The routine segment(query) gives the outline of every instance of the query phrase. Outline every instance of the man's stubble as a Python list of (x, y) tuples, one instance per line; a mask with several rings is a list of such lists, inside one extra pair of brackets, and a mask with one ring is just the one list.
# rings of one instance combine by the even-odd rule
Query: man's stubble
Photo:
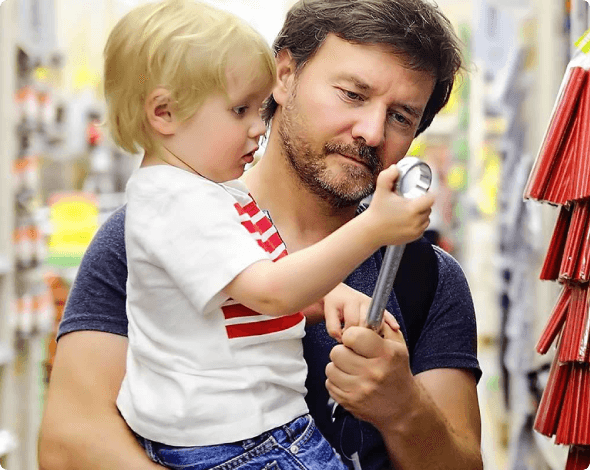
[[(296, 93), (292, 93), (281, 112), (278, 124), (278, 133), (283, 153), (289, 167), (294, 173), (299, 182), (309, 191), (328, 203), (332, 207), (336, 209), (346, 208), (358, 205), (360, 201), (374, 192), (377, 176), (383, 167), (382, 163), (377, 154), (376, 148), (367, 146), (363, 139), (359, 139), (352, 145), (334, 141), (327, 142), (314, 146), (310, 137), (313, 132), (305, 124), (305, 118), (298, 110), (296, 102)], [(335, 153), (341, 153), (352, 156), (366, 164), (362, 166), (354, 163), (343, 163), (339, 174), (335, 174), (327, 167), (326, 160), (327, 156)]]

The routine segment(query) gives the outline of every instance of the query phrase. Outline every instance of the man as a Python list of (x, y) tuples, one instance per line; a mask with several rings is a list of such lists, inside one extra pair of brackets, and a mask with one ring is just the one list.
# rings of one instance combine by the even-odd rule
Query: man
[[(457, 42), (447, 21), (436, 8), (422, 0), (317, 0), (298, 2), (289, 13), (275, 44), (278, 80), (264, 113), (272, 122), (264, 158), (243, 177), (257, 203), (269, 212), (290, 253), (316, 242), (356, 215), (360, 201), (373, 191), (377, 172), (403, 158), (414, 137), (425, 129), (447, 100), (460, 64)], [(480, 372), (475, 353), (475, 320), (471, 299), (462, 271), (451, 257), (437, 249), (434, 264), (438, 282), (428, 315), (418, 330), (405, 321), (416, 311), (401, 314), (394, 295), (388, 305), (400, 324), (400, 331), (384, 328), (383, 337), (362, 326), (348, 329), (341, 345), (334, 346), (322, 323), (308, 327), (304, 345), (309, 367), (307, 402), (320, 428), (351, 469), (481, 469), (480, 422), (476, 385)], [(124, 374), (126, 346), (125, 287), (126, 270), (123, 231), (124, 211), (118, 211), (97, 235), (84, 260), (70, 296), (62, 325), (40, 438), (41, 469), (137, 469), (160, 468), (147, 459), (118, 414), (114, 401)], [(378, 254), (364, 263), (347, 281), (354, 288), (371, 295), (381, 259)]]

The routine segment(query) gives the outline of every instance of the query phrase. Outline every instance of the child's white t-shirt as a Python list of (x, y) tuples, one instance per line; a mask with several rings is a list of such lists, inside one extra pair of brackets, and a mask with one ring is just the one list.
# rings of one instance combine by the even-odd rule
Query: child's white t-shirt
[(218, 184), (186, 171), (167, 165), (139, 168), (128, 181), (125, 233), (128, 267), (127, 296), (127, 313), (129, 321), (129, 343), (126, 372), (117, 401), (118, 408), (132, 430), (145, 438), (173, 446), (196, 446), (220, 444), (251, 438), (308, 412), (304, 397), (307, 370), (301, 344), (305, 321), (301, 313), (278, 317), (261, 315), (229, 299), (221, 290), (238, 274), (253, 263), (265, 259), (275, 260), (286, 255), (286, 249), (273, 225), (250, 197), (245, 186), (240, 181)]

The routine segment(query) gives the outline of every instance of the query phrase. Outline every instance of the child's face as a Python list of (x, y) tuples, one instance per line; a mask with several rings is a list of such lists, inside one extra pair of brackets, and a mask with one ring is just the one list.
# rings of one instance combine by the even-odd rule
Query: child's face
[(194, 115), (180, 125), (169, 148), (202, 176), (217, 182), (222, 182), (238, 178), (243, 174), (245, 165), (252, 162), (261, 136), (265, 133), (266, 127), (260, 116), (260, 107), (271, 91), (271, 87), (261, 84), (262, 80), (245, 80), (241, 77), (248, 75), (244, 67), (236, 67), (228, 72), (228, 98), (221, 92), (210, 95)]

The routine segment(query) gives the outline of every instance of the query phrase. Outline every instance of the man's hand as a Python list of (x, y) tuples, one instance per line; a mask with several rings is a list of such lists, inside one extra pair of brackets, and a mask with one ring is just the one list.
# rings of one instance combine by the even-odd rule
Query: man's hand
[(389, 420), (405, 410), (404, 396), (408, 396), (407, 389), (415, 386), (413, 377), (410, 370), (408, 351), (403, 336), (395, 319), (390, 313), (385, 312), (381, 336), (372, 330), (364, 327), (349, 327), (342, 335), (342, 344), (334, 347), (330, 355), (332, 362), (327, 365), (326, 370), (327, 379), (326, 386), (331, 397), (358, 418), (369, 422), (379, 428), (380, 422), (385, 419)]
[(396, 322), (391, 315), (386, 313), (381, 335), (367, 328), (351, 327), (342, 334), (342, 344), (333, 348), (330, 357), (332, 361), (326, 368), (326, 388), (333, 399), (358, 418), (374, 425), (381, 433), (391, 461), (395, 468), (406, 470), (468, 470), (482, 469), (480, 444), (481, 436), (475, 378), (469, 371), (458, 369), (432, 369), (413, 376), (410, 369), (408, 351), (403, 337)]

